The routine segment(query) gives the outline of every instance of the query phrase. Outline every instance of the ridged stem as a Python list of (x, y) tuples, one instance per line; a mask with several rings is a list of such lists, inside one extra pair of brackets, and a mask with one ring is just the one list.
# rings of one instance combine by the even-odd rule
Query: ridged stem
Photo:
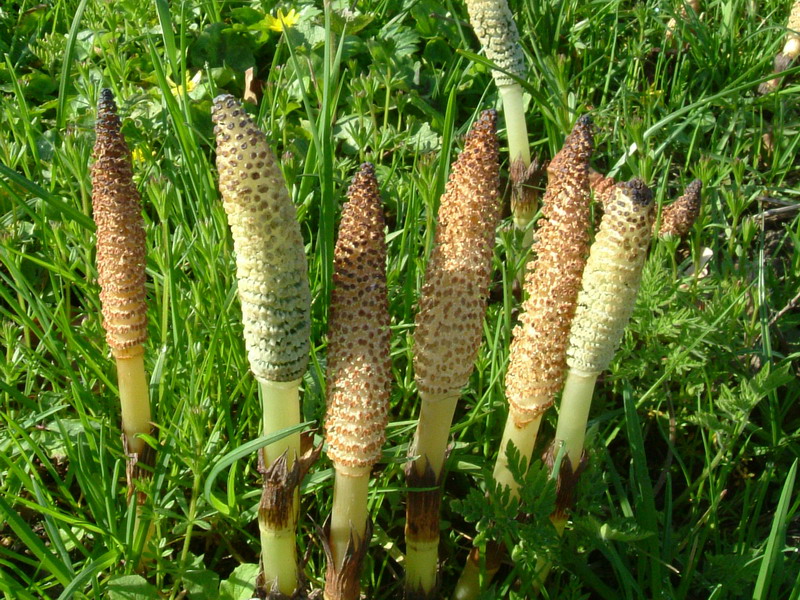
[[(523, 164), (526, 172), (531, 163), (530, 149), (526, 122), (525, 118), (522, 87), (516, 84), (505, 86), (498, 86), (503, 104), (503, 111), (506, 127), (509, 151), (509, 165), (519, 160)], [(533, 230), (529, 226), (538, 208), (534, 202), (526, 201), (520, 196), (512, 204), (513, 220), (516, 228), (524, 231), (523, 237), (520, 248), (522, 253), (527, 253), (531, 247), (533, 240)], [(520, 187), (513, 193), (528, 197), (523, 188), (527, 182), (520, 182)], [(518, 278), (521, 286), (524, 282), (525, 268), (519, 269)]]
[[(498, 542), (490, 541), (486, 545), (485, 552), (481, 552), (476, 546), (471, 550), (453, 593), (452, 600), (472, 600), (478, 597), (499, 570), (502, 556), (502, 547)], [(481, 576), (483, 571), (483, 580)], [(481, 564), (482, 560), (485, 564)]]
[[(546, 556), (538, 556), (535, 571), (535, 578), (533, 584), (534, 594), (538, 595), (541, 588), (544, 584), (553, 566), (552, 560)], [(567, 521), (566, 514), (558, 512), (551, 515), (550, 520), (559, 538), (563, 536)]]
[[(531, 163), (530, 149), (524, 109), (522, 86), (515, 84), (499, 86), (500, 93), (503, 105), (503, 111), (506, 127), (509, 151), (509, 165), (520, 160), (525, 169), (518, 172), (526, 172)], [(536, 213), (537, 209), (536, 203), (525, 200), (528, 196), (523, 189), (527, 182), (520, 182), (520, 188), (515, 187), (514, 195), (519, 195), (512, 204), (512, 214), (515, 227), (519, 230), (525, 230), (520, 248), (522, 253), (528, 253), (533, 241), (533, 230), (528, 226)], [(523, 266), (517, 274), (521, 286), (524, 281), (525, 269)]]
[(260, 520), (259, 525), (263, 568), (264, 584), (267, 590), (276, 590), (287, 596), (292, 596), (298, 587), (298, 574), (296, 554), (295, 533), (294, 524), (281, 528), (274, 528), (266, 526)]
[[(261, 395), (263, 414), (263, 435), (267, 436), (300, 423), (300, 411), (299, 388), (301, 379), (287, 382), (281, 382), (262, 380), (258, 382)], [(300, 433), (296, 432), (277, 441), (264, 448), (266, 466), (270, 465), (286, 451), (287, 455), (287, 468), (291, 469), (295, 461), (301, 454)]]
[(480, 565), (468, 558), (457, 583), (451, 600), (471, 600), (478, 597), (482, 589), (480, 581)]
[(438, 554), (439, 538), (422, 540), (414, 540), (407, 537), (406, 542), (407, 546), (406, 557), (406, 590), (415, 592), (420, 589), (426, 596), (430, 594), (436, 585), (438, 569)]
[[(559, 410), (559, 416), (554, 441), (554, 453), (558, 453), (562, 444), (565, 450), (564, 458), (569, 460), (572, 470), (577, 469), (583, 452), (586, 428), (596, 381), (599, 373), (588, 373), (570, 368), (567, 374)], [(552, 562), (549, 557), (540, 556), (536, 562), (534, 589), (538, 592), (552, 569)], [(567, 521), (567, 512), (558, 509), (549, 517), (559, 537), (563, 536)]]

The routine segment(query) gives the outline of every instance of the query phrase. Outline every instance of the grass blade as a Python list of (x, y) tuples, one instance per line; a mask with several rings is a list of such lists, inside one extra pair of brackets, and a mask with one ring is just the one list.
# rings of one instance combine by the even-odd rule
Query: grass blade
[(41, 561), (42, 567), (51, 573), (63, 586), (67, 586), (72, 580), (73, 576), (69, 569), (47, 548), (41, 540), (4, 498), (0, 497), (0, 514), (4, 514), (4, 520), (11, 528), (25, 546)]
[(219, 500), (213, 493), (212, 489), (219, 474), (240, 459), (253, 453), (264, 447), (302, 430), (312, 422), (306, 422), (282, 430), (268, 436), (261, 436), (238, 447), (234, 450), (222, 456), (213, 466), (206, 480), (204, 488), (204, 495), (208, 502), (214, 506), (218, 511), (227, 516), (233, 513), (231, 506)]
[(67, 39), (63, 57), (63, 64), (59, 84), (59, 91), (56, 115), (57, 131), (63, 131), (65, 127), (65, 118), (66, 120), (65, 108), (68, 98), (66, 91), (68, 84), (71, 80), (71, 70), (70, 68), (75, 50), (75, 46), (79, 27), (87, 4), (87, 0), (81, 0), (76, 9), (74, 15)]
[(770, 533), (762, 560), (753, 596), (754, 600), (766, 600), (770, 597), (769, 593), (772, 576), (781, 553), (786, 534), (789, 507), (796, 477), (798, 464), (798, 459), (795, 459), (787, 475), (775, 513)]

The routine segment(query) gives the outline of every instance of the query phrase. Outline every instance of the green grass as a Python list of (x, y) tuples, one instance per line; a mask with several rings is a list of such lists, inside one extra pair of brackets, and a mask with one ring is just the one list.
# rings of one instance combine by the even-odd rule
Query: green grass
[[(312, 364), (304, 380), (303, 416), (319, 443), (324, 412), (325, 335), (336, 219), (350, 178), (364, 159), (375, 163), (387, 211), (395, 384), (385, 457), (376, 471), (369, 503), (376, 533), (364, 569), (363, 587), (369, 598), (394, 598), (402, 588), (404, 486), (402, 468), (418, 408), (409, 348), (415, 307), (435, 228), (435, 209), (463, 135), (478, 111), (499, 101), (460, 2), (367, 0), (355, 4), (350, 22), (340, 17), (344, 2), (283, 4), (301, 14), (297, 27), (283, 34), (265, 28), (262, 16), (275, 10), (272, 2), (55, 0), (48, 5), (27, 1), (0, 9), (0, 454), (0, 592), (7, 598), (249, 598), (259, 550), (255, 514), (260, 491), (254, 451), (260, 427), (260, 405), (242, 341), (231, 241), (216, 187), (210, 116), (211, 99), (223, 90), (241, 96), (248, 66), (265, 84), (255, 113), (274, 144), (298, 209), (307, 246), (313, 302)], [(547, 527), (553, 487), (538, 467), (528, 477), (527, 518), (519, 521), (482, 500), (505, 418), (503, 383), (508, 345), (520, 300), (513, 295), (518, 241), (507, 218), (498, 232), (495, 277), (481, 354), (455, 419), (443, 514), (444, 590), (452, 589), (478, 524), (507, 541), (517, 565), (505, 564), (487, 598), (525, 598), (535, 555), (550, 552), (557, 567), (548, 579), (545, 598), (800, 598), (800, 505), (795, 478), (800, 449), (800, 313), (795, 301), (800, 273), (800, 117), (797, 74), (776, 94), (756, 96), (781, 44), (790, 2), (709, 1), (700, 20), (679, 21), (673, 46), (665, 42), (666, 21), (679, 10), (678, 2), (512, 2), (530, 68), (528, 125), (534, 153), (550, 159), (579, 115), (590, 111), (597, 126), (594, 166), (623, 180), (638, 174), (651, 184), (659, 204), (672, 201), (695, 176), (704, 182), (702, 215), (684, 245), (653, 243), (634, 317), (615, 361), (598, 383), (587, 441), (590, 459), (570, 526), (560, 547)], [(89, 170), (96, 102), (103, 85), (116, 94), (143, 198), (148, 247), (149, 336), (146, 361), (159, 436), (150, 494), (159, 552), (142, 578), (133, 572), (141, 549), (126, 498), (114, 367), (102, 331), (96, 278)], [(310, 587), (321, 587), (325, 563), (315, 529), (329, 513), (333, 478), (324, 456), (304, 482), (299, 542)], [(173, 82), (185, 82), (200, 71), (199, 83), (187, 94), (172, 94)], [(541, 451), (553, 433), (555, 411), (543, 422)], [(705, 250), (712, 255), (701, 276), (689, 275)], [(762, 219), (765, 210), (793, 206), (778, 217)]]

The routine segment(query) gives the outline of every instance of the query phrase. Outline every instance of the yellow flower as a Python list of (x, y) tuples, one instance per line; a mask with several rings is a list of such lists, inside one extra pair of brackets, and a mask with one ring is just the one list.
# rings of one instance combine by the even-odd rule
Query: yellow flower
[(202, 71), (198, 70), (190, 80), (188, 77), (188, 72), (186, 73), (184, 83), (179, 85), (177, 84), (171, 79), (167, 77), (168, 84), (172, 93), (176, 97), (187, 94), (193, 91), (199, 83), (202, 77)]
[(265, 20), (268, 29), (278, 32), (283, 32), (286, 28), (293, 27), (300, 21), (300, 15), (295, 9), (291, 9), (286, 13), (284, 13), (283, 9), (277, 9), (277, 16), (266, 15)]
[[(133, 149), (131, 153), (131, 158), (133, 163), (141, 163), (145, 162), (145, 158), (146, 156), (145, 151), (140, 147), (136, 147), (138, 148)], [(157, 152), (154, 150), (150, 152), (150, 156), (155, 157)]]

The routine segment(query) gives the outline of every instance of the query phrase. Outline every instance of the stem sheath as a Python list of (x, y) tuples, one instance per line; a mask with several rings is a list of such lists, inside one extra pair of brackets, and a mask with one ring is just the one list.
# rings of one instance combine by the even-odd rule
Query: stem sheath
[[(439, 509), (441, 497), (441, 489), (409, 492), (406, 527), (406, 592), (414, 596), (431, 597), (435, 590), (438, 570), (439, 523)], [(421, 405), (419, 423), (409, 455), (417, 457), (407, 471), (409, 487), (433, 487), (440, 483), (452, 420), (459, 394), (433, 395), (421, 393)]]

